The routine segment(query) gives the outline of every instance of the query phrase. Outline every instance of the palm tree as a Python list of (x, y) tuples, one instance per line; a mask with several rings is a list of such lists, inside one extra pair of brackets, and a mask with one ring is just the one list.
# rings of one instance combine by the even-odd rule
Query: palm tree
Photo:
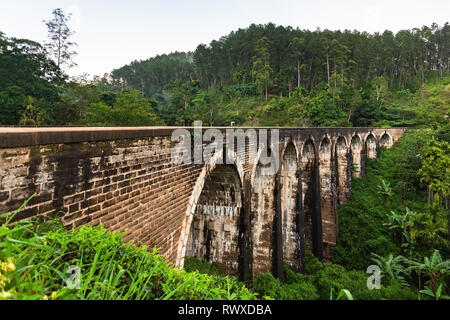
[(425, 283), (429, 285), (428, 290), (431, 290), (435, 297), (436, 297), (438, 293), (438, 288), (441, 292), (443, 288), (439, 289), (445, 279), (450, 273), (450, 260), (443, 260), (438, 250), (434, 250), (434, 251), (430, 258), (428, 257), (424, 257), (423, 263), (418, 261), (410, 260), (405, 261), (409, 266), (406, 270), (409, 274), (411, 271), (415, 271), (419, 278), (419, 288), (420, 284), (421, 276), (423, 275), (429, 279)]
[(389, 205), (390, 201), (389, 200), (392, 195), (392, 189), (389, 182), (386, 182), (383, 178), (381, 181), (381, 184), (377, 186), (377, 191), (382, 197), (385, 204)]
[(408, 286), (408, 284), (405, 280), (404, 276), (405, 272), (405, 266), (404, 266), (406, 259), (405, 257), (400, 255), (395, 257), (391, 254), (387, 257), (383, 257), (376, 254), (372, 254), (373, 258), (372, 259), (380, 268), (383, 274), (388, 276), (392, 280), (400, 282), (403, 286)]

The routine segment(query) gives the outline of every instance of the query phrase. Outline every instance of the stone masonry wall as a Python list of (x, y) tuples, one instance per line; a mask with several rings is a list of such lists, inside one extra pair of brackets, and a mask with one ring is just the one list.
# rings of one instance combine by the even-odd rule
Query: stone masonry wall
[[(196, 226), (210, 226), (216, 238), (210, 260), (219, 262), (232, 274), (252, 269), (254, 274), (273, 270), (274, 264), (283, 257), (298, 268), (302, 267), (296, 259), (303, 254), (300, 250), (311, 250), (313, 239), (312, 221), (318, 216), (321, 233), (317, 238), (319, 249), (323, 247), (325, 259), (330, 259), (330, 249), (337, 239), (338, 227), (336, 205), (351, 196), (351, 177), (363, 175), (365, 157), (377, 157), (380, 147), (391, 147), (401, 136), (405, 130), (401, 128), (386, 129), (376, 128), (280, 128), (279, 154), (287, 156), (280, 160), (282, 170), (273, 176), (261, 175), (261, 167), (255, 167), (258, 159), (254, 146), (246, 146), (246, 150), (223, 150), (247, 161), (227, 173), (215, 171), (224, 166), (213, 164), (174, 164), (171, 160), (171, 151), (175, 144), (170, 138), (174, 128), (162, 127), (146, 128), (0, 128), (0, 213), (12, 212), (34, 193), (37, 193), (25, 209), (16, 215), (15, 220), (42, 217), (47, 219), (58, 216), (68, 228), (84, 225), (103, 225), (109, 230), (124, 231), (126, 241), (158, 248), (171, 261), (181, 267), (185, 256), (196, 256), (192, 240)], [(239, 211), (239, 216), (216, 215), (217, 224), (207, 223), (222, 202), (223, 207)], [(215, 176), (217, 189), (214, 193), (206, 180)], [(277, 230), (277, 217), (282, 220)], [(227, 128), (216, 128), (223, 133)], [(199, 240), (204, 234), (196, 233)]]

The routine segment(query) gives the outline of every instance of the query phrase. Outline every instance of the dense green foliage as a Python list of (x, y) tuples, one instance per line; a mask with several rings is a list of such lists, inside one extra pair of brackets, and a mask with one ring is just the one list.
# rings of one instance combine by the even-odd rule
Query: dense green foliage
[[(365, 178), (352, 180), (352, 197), (348, 203), (339, 209), (339, 221), (340, 227), (338, 244), (334, 250), (334, 261), (354, 269), (362, 270), (367, 267), (372, 253), (386, 255), (390, 253), (399, 254), (399, 248), (392, 239), (394, 235), (383, 223), (387, 221), (387, 217), (390, 211), (405, 212), (407, 207), (415, 211), (423, 211), (427, 205), (426, 200), (420, 190), (420, 182), (417, 176), (417, 172), (421, 166), (420, 158), (417, 157), (421, 149), (431, 137), (431, 131), (421, 131), (417, 132), (407, 132), (401, 140), (396, 143), (395, 147), (389, 150), (382, 150), (380, 157), (375, 160), (368, 160)], [(379, 187), (384, 180), (389, 182), (391, 191), (388, 196), (389, 201), (383, 201), (384, 195), (379, 192)]]
[[(355, 31), (302, 30), (270, 24), (252, 25), (245, 29), (240, 29), (207, 45), (199, 45), (193, 53), (177, 52), (131, 63), (92, 81), (68, 80), (59, 66), (72, 64), (73, 44), (70, 40), (72, 33), (66, 26), (69, 18), (60, 11), (55, 11), (45, 48), (32, 41), (8, 38), (0, 32), (0, 124), (13, 125), (19, 124), (34, 125), (46, 124), (73, 125), (190, 125), (197, 119), (209, 126), (231, 125), (304, 126), (425, 126), (431, 122), (443, 124), (448, 121), (450, 86), (448, 56), (450, 45), (450, 24), (399, 31), (396, 35), (389, 31), (373, 34)], [(110, 98), (122, 94), (127, 105), (116, 106)], [(138, 90), (143, 95), (131, 101), (126, 100), (132, 90)], [(132, 116), (133, 110), (144, 117)], [(59, 33), (62, 41), (59, 47)]]
[[(97, 228), (83, 226), (70, 232), (66, 230), (57, 222), (40, 224), (28, 221), (16, 223), (12, 228), (4, 224), (0, 228), (0, 299), (141, 299), (254, 299), (258, 297), (242, 284), (228, 277), (215, 275), (211, 276), (195, 272), (189, 272), (172, 268), (157, 251), (149, 252), (146, 247), (138, 247), (123, 243), (122, 234), (108, 232), (101, 227)], [(73, 280), (69, 276), (74, 275), (67, 269), (73, 265), (80, 267), (80, 288), (71, 289), (65, 284)]]
[[(161, 124), (154, 111), (155, 103), (153, 99), (144, 98), (140, 92), (136, 90), (131, 91), (124, 91), (118, 94), (111, 93), (108, 95), (103, 95), (101, 101), (96, 103), (91, 103), (87, 108), (84, 117), (83, 122), (89, 125), (104, 126), (112, 125), (115, 126), (145, 126)], [(111, 100), (112, 105), (108, 105), (108, 100)]]
[(192, 257), (186, 257), (184, 263), (184, 269), (188, 272), (192, 272), (197, 271), (204, 274), (213, 275), (224, 275), (222, 271), (221, 271), (216, 263), (210, 263), (204, 260), (202, 260)]
[[(378, 159), (369, 161), (365, 177), (360, 179), (354, 179), (352, 185), (352, 199), (345, 205), (340, 207), (339, 214), (340, 231), (338, 244), (334, 251), (334, 261), (352, 269), (363, 269), (367, 267), (372, 253), (385, 256), (389, 254), (400, 254), (404, 251), (411, 251), (426, 253), (436, 249), (446, 250), (447, 245), (445, 238), (448, 232), (448, 213), (440, 206), (427, 204), (426, 188), (418, 173), (424, 169), (420, 155), (426, 156), (425, 151), (433, 141), (432, 137), (434, 133), (432, 129), (409, 131), (396, 144), (394, 148), (382, 151)], [(383, 192), (383, 184), (389, 183), (389, 193)], [(442, 157), (450, 157), (449, 151), (442, 153)], [(448, 186), (448, 181), (441, 181)]]
[(30, 102), (35, 105), (39, 112), (48, 114), (48, 120), (44, 123), (53, 123), (53, 105), (58, 101), (59, 87), (63, 80), (59, 69), (52, 60), (47, 57), (43, 48), (40, 44), (29, 40), (9, 38), (0, 32), (0, 124), (19, 124), (21, 118)]
[(44, 21), (48, 30), (48, 37), (49, 41), (45, 43), (45, 46), (49, 55), (53, 58), (58, 67), (65, 65), (69, 67), (76, 65), (72, 60), (77, 53), (73, 49), (77, 44), (71, 41), (71, 37), (75, 33), (69, 29), (68, 23), (72, 14), (65, 15), (62, 9), (58, 8), (52, 11), (52, 20)]
[[(448, 58), (450, 43), (450, 26), (446, 23), (442, 28), (437, 25), (400, 31), (396, 35), (389, 31), (372, 34), (357, 31), (303, 30), (269, 24), (263, 25), (252, 25), (245, 29), (240, 29), (206, 45), (199, 45), (193, 54), (189, 53), (187, 57), (193, 56), (192, 69), (178, 62), (184, 55), (176, 53), (130, 64), (112, 72), (113, 82), (141, 90), (148, 96), (158, 97), (160, 109), (173, 115), (165, 119), (168, 125), (192, 123), (192, 110), (198, 113), (198, 95), (207, 97), (202, 103), (207, 106), (195, 116), (209, 125), (228, 125), (232, 120), (237, 124), (251, 125), (260, 120), (264, 125), (303, 125), (326, 126), (350, 125), (359, 126), (411, 126), (425, 124), (431, 117), (434, 121), (443, 122), (443, 116), (448, 114), (448, 101), (442, 101), (442, 97), (429, 98), (427, 108), (416, 102), (433, 92), (425, 92), (415, 95), (429, 79), (435, 82), (449, 73)], [(270, 116), (276, 109), (281, 109), (279, 116), (272, 120)], [(176, 69), (164, 68), (169, 60), (178, 61), (171, 64)], [(287, 110), (292, 105), (301, 105), (300, 110)], [(296, 92), (300, 90), (302, 99), (299, 103)], [(249, 100), (246, 107), (242, 109), (242, 100)], [(429, 106), (434, 111), (429, 113)]]
[[(323, 263), (311, 254), (307, 254), (305, 274), (295, 273), (286, 264), (284, 268), (284, 283), (268, 272), (260, 274), (253, 280), (252, 289), (262, 297), (293, 300), (334, 299), (370, 300), (375, 299), (401, 300), (420, 299), (449, 299), (448, 293), (450, 280), (449, 239), (448, 225), (450, 212), (443, 207), (446, 203), (440, 200), (448, 198), (448, 163), (450, 156), (448, 148), (448, 137), (449, 125), (432, 129), (409, 130), (390, 150), (382, 149), (379, 159), (368, 160), (365, 177), (353, 180), (353, 195), (349, 202), (339, 208), (339, 223), (340, 229), (338, 245), (334, 248), (333, 263)], [(190, 271), (196, 270), (209, 274), (221, 274), (216, 265), (190, 258), (186, 262), (186, 269)], [(382, 279), (381, 288), (370, 290), (367, 286), (368, 275), (366, 271), (367, 267), (375, 264), (380, 267)], [(441, 196), (429, 198), (427, 190), (431, 189), (436, 190)], [(435, 170), (431, 161), (437, 161), (437, 167), (443, 170)]]
[[(436, 299), (447, 298), (450, 271), (449, 228), (450, 212), (448, 212), (450, 151), (448, 147), (448, 126), (437, 129), (424, 129), (406, 132), (391, 150), (381, 150), (380, 158), (369, 161), (365, 177), (352, 180), (352, 197), (350, 201), (339, 208), (339, 239), (334, 251), (333, 261), (351, 270), (364, 270), (374, 262), (381, 268), (385, 281), (395, 281), (406, 286), (418, 288), (421, 294)], [(433, 197), (429, 195), (430, 191), (435, 192)]]

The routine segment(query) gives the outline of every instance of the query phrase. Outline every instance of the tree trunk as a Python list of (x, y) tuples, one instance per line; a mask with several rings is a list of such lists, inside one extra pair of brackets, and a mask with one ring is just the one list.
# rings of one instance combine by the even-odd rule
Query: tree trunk
[(311, 78), (312, 64), (313, 64), (311, 61), (308, 74), (308, 80), (307, 87), (308, 85), (308, 90), (311, 90), (312, 85)]
[(212, 128), (213, 124), (213, 110), (211, 107), (210, 112), (210, 125)]
[(58, 68), (60, 67), (61, 53), (61, 26), (60, 27), (58, 35), (58, 60), (57, 64)]
[(327, 68), (327, 81), (329, 87), (330, 84), (330, 72), (329, 61), (328, 52), (326, 56)]

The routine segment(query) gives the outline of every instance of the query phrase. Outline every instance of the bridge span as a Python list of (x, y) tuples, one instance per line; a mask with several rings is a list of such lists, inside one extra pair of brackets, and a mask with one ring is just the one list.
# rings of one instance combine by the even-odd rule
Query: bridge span
[[(226, 273), (248, 279), (257, 273), (269, 271), (280, 274), (283, 260), (299, 271), (303, 270), (305, 252), (310, 251), (321, 259), (329, 260), (339, 232), (337, 206), (346, 202), (351, 195), (351, 180), (364, 175), (367, 158), (377, 158), (381, 147), (389, 148), (404, 134), (404, 128), (240, 128), (245, 131), (253, 129), (258, 133), (267, 129), (278, 129), (279, 143), (269, 145), (270, 153), (279, 155), (279, 169), (268, 174), (259, 160), (260, 152), (249, 143), (242, 149), (235, 147), (226, 151), (239, 161), (234, 164), (221, 163), (213, 159), (206, 163), (174, 163), (172, 153), (177, 144), (172, 138), (174, 127), (119, 127), (9, 128), (0, 128), (0, 213), (12, 212), (33, 194), (37, 194), (14, 219), (51, 218), (58, 216), (68, 228), (84, 225), (104, 225), (108, 230), (125, 232), (125, 241), (156, 248), (177, 266), (181, 267), (186, 257), (196, 257), (217, 263)], [(235, 128), (216, 128), (225, 135), (226, 130)], [(194, 135), (194, 128), (185, 128)], [(202, 150), (208, 145), (203, 143)]]

